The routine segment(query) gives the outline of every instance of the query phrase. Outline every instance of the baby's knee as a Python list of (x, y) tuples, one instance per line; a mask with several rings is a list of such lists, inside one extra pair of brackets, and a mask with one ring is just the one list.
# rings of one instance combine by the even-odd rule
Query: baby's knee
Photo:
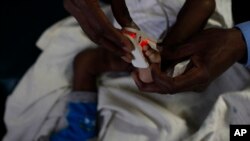
[(87, 49), (86, 49), (77, 54), (74, 59), (73, 62), (74, 67), (79, 65), (80, 64), (89, 60), (91, 59), (89, 58), (92, 58), (96, 55), (94, 55), (96, 51), (97, 50), (93, 48), (89, 48)]
[(214, 12), (216, 5), (216, 4), (215, 0), (198, 0), (201, 2), (200, 7), (201, 5), (204, 9), (205, 10), (206, 10), (211, 13), (212, 12)]
[(96, 89), (95, 80), (96, 82), (96, 76), (98, 69), (99, 69), (97, 64), (98, 60), (97, 61), (98, 55), (98, 49), (92, 48), (91, 49), (87, 49), (83, 51), (82, 51), (76, 55), (73, 61), (73, 90), (90, 91), (95, 91)]

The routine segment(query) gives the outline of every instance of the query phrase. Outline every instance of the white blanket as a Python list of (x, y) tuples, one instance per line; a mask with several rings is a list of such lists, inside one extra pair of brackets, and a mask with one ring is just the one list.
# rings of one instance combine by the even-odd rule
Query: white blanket
[[(104, 77), (102, 83), (99, 88), (99, 104), (98, 109), (103, 119), (103, 124), (98, 139), (108, 141), (167, 141), (179, 141), (183, 139), (192, 141), (204, 139), (215, 141), (219, 141), (228, 140), (228, 123), (249, 123), (249, 117), (243, 114), (249, 110), (249, 105), (245, 105), (249, 100), (250, 91), (246, 90), (239, 92), (235, 92), (243, 89), (249, 81), (250, 76), (243, 66), (236, 64), (211, 84), (209, 88), (204, 92), (199, 94), (188, 92), (171, 96), (145, 93), (139, 92), (135, 85), (130, 77), (114, 78), (113, 79)], [(8, 132), (3, 141), (32, 141), (49, 135), (51, 131), (61, 126), (61, 122), (65, 115), (65, 107), (66, 103), (65, 96), (71, 91), (72, 65), (72, 61), (75, 55), (84, 49), (96, 46), (84, 34), (74, 18), (71, 17), (61, 21), (46, 31), (41, 37), (37, 44), (43, 52), (34, 65), (29, 69), (7, 101), (5, 115), (4, 119), (7, 126)], [(156, 3), (150, 0), (128, 0), (128, 5), (133, 12), (132, 16), (146, 32), (157, 38), (162, 30), (153, 30), (152, 26), (165, 22), (163, 17), (157, 13), (161, 9), (155, 9), (150, 4), (155, 5)], [(231, 7), (231, 0), (217, 0), (217, 12), (213, 15), (214, 19), (210, 19), (209, 25), (228, 27), (232, 26)], [(171, 6), (165, 7), (168, 11), (171, 26), (172, 25), (178, 12), (183, 4), (183, 0), (166, 0), (165, 2)], [(144, 3), (140, 5), (149, 9), (148, 11), (141, 7), (137, 8), (139, 3)], [(146, 15), (148, 21), (144, 20)], [(231, 94), (224, 94), (229, 91)], [(155, 23), (155, 19), (160, 22)], [(148, 12), (147, 14), (143, 14), (143, 12)]]

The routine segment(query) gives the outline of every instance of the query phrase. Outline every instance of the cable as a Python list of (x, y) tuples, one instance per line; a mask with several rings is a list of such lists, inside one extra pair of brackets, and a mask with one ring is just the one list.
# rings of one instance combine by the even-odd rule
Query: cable
[(164, 32), (163, 33), (163, 34), (158, 41), (159, 42), (160, 42), (165, 38), (167, 34), (167, 30), (169, 29), (169, 18), (167, 13), (163, 6), (163, 4), (162, 0), (157, 0), (157, 2), (162, 10), (164, 15), (165, 15), (166, 24), (166, 28)]

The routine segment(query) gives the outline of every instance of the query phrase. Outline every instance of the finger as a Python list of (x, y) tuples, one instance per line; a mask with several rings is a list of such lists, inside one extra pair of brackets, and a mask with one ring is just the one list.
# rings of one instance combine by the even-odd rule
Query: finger
[[(99, 11), (98, 18), (97, 20), (102, 19), (104, 19), (97, 23), (99, 23), (102, 25), (100, 26), (102, 30), (99, 30), (101, 31), (103, 30), (104, 31), (100, 33), (103, 37), (108, 39), (112, 42), (117, 46), (119, 47), (123, 47), (124, 50), (129, 51), (131, 52), (134, 48), (132, 42), (131, 44), (130, 40), (125, 37), (120, 30), (115, 29), (113, 26), (107, 19), (103, 12)], [(125, 4), (122, 4), (126, 7), (124, 0), (120, 0)], [(106, 21), (107, 22), (102, 22), (102, 21)], [(121, 17), (123, 17), (122, 15)]]
[(88, 23), (93, 27), (90, 29), (93, 29), (95, 34), (95, 42), (99, 43), (99, 41), (103, 38), (110, 40), (111, 43), (112, 41), (114, 45), (118, 47), (126, 47), (132, 50), (133, 48), (132, 44), (131, 44), (127, 38), (123, 36), (120, 32), (116, 30), (108, 19), (107, 17), (101, 9), (99, 5), (98, 1), (94, 0), (90, 1), (86, 0), (77, 0), (78, 4), (82, 7), (81, 9), (82, 13), (86, 13), (85, 14), (88, 18)]
[[(81, 26), (81, 27), (90, 38), (92, 40), (95, 42), (99, 42), (99, 44), (103, 46), (111, 51), (112, 51), (116, 54), (120, 56), (122, 56), (125, 54), (122, 49), (113, 44), (112, 41), (107, 41), (109, 40), (103, 37), (103, 33), (101, 34), (99, 34), (103, 31), (93, 31), (94, 27), (92, 26), (98, 26), (88, 22), (91, 22), (85, 17), (91, 17), (88, 15), (89, 16), (84, 15), (90, 13), (89, 11), (84, 11), (85, 7), (83, 6), (87, 5), (85, 3), (81, 3), (81, 4), (84, 8), (79, 9), (76, 5), (74, 0), (65, 0), (64, 3), (65, 8), (75, 17)], [(83, 0), (82, 2), (84, 2)], [(96, 23), (98, 23), (97, 21)], [(128, 56), (127, 58), (129, 58)]]
[(193, 58), (192, 61), (194, 65), (194, 67), (184, 74), (173, 78), (168, 76), (166, 72), (162, 72), (159, 67), (160, 66), (155, 65), (151, 65), (152, 72), (152, 76), (156, 84), (168, 90), (165, 90), (172, 94), (174, 93), (186, 91), (192, 91), (196, 89), (202, 84), (207, 84), (208, 78), (208, 76), (205, 67), (198, 58)]
[(132, 62), (133, 58), (132, 54), (126, 53), (128, 54), (124, 54), (126, 55), (121, 57), (125, 62), (130, 63)]
[(148, 56), (152, 55), (153, 53), (154, 55), (154, 51), (153, 51), (149, 49), (150, 50), (148, 50), (144, 53)]
[(192, 91), (196, 89), (199, 89), (199, 86), (202, 86), (204, 83), (205, 85), (209, 83), (209, 75), (208, 71), (203, 63), (199, 57), (195, 57), (191, 59), (193, 66), (190, 70), (186, 72), (182, 75), (176, 76), (178, 77), (173, 78), (173, 88), (175, 91), (176, 92), (185, 91), (189, 90)]
[(165, 60), (177, 60), (181, 58), (186, 58), (201, 50), (202, 48), (202, 46), (199, 46), (194, 43), (190, 44), (192, 43), (188, 43), (183, 45), (179, 47), (177, 48), (179, 49), (173, 50), (167, 48), (163, 48), (162, 52), (161, 53), (162, 59)]
[(160, 63), (160, 57), (161, 59), (159, 52), (156, 51), (148, 46), (144, 46), (146, 47), (143, 47), (145, 57), (146, 57), (149, 62), (154, 63)]
[(168, 76), (167, 72), (162, 72), (159, 64), (151, 64), (150, 68), (151, 68), (152, 73), (152, 77), (155, 83), (161, 85), (159, 86), (163, 86), (167, 88), (167, 89), (171, 89), (172, 85), (173, 85), (172, 82), (172, 78)]
[[(128, 52), (132, 52), (135, 48), (132, 42), (133, 41), (128, 40), (128, 41), (130, 45), (128, 46), (123, 46), (122, 49)], [(128, 39), (127, 36), (126, 38)], [(120, 32), (122, 32), (121, 30)], [(123, 36), (124, 36), (124, 35), (123, 34)]]
[[(95, 31), (92, 29), (94, 29), (96, 25), (89, 21), (92, 21), (87, 18), (91, 16), (87, 14), (91, 13), (90, 12), (86, 10), (85, 7), (78, 7), (79, 3), (75, 3), (78, 1), (72, 0), (65, 0), (64, 3), (65, 9), (67, 9), (76, 19), (81, 26), (81, 27), (83, 30), (88, 36), (91, 40), (97, 43), (98, 41), (100, 45), (101, 44), (100, 42), (105, 40), (106, 39), (99, 35), (103, 31)], [(113, 46), (114, 45), (110, 46), (110, 50), (114, 50)], [(83, 4), (82, 4), (83, 6), (85, 5)]]
[(149, 57), (150, 62), (153, 63), (161, 63), (161, 58), (159, 54), (151, 54)]
[(149, 48), (149, 46), (145, 46), (141, 49), (146, 52)]
[(143, 88), (145, 83), (144, 83), (140, 80), (138, 71), (136, 70), (132, 72), (131, 75), (139, 89)]
[(146, 51), (146, 55), (150, 56), (153, 55), (159, 55), (160, 57), (160, 53), (155, 50), (151, 48)]
[(134, 71), (132, 74), (132, 76), (136, 84), (140, 91), (153, 93), (158, 94), (167, 94), (169, 93), (167, 89), (162, 87), (161, 87), (153, 82), (151, 83), (143, 83), (140, 79), (137, 73), (136, 75)]

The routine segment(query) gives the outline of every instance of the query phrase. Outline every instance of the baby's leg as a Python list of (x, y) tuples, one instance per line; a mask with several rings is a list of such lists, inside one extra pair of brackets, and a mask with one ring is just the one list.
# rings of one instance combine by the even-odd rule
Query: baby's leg
[(102, 48), (97, 48), (93, 49), (88, 49), (81, 52), (75, 57), (73, 66), (74, 71), (73, 72), (73, 90), (68, 96), (67, 114), (66, 118), (67, 122), (67, 127), (64, 128), (58, 131), (54, 131), (50, 138), (51, 141), (72, 140), (87, 140), (95, 138), (97, 135), (97, 122), (96, 120), (98, 115), (97, 108), (97, 91), (96, 78), (100, 75), (105, 72), (112, 71), (119, 71), (127, 72), (131, 70), (131, 65), (124, 62), (121, 58), (114, 55), (108, 51)]
[(96, 78), (100, 75), (106, 72), (112, 71), (121, 72), (129, 72), (133, 69), (132, 68), (131, 64), (129, 64), (123, 61), (120, 57), (116, 56), (107, 50), (100, 47), (99, 48), (89, 49), (85, 50), (81, 52), (75, 57), (73, 67), (74, 71), (73, 72), (73, 91), (91, 91), (96, 92), (97, 90), (96, 82)]

